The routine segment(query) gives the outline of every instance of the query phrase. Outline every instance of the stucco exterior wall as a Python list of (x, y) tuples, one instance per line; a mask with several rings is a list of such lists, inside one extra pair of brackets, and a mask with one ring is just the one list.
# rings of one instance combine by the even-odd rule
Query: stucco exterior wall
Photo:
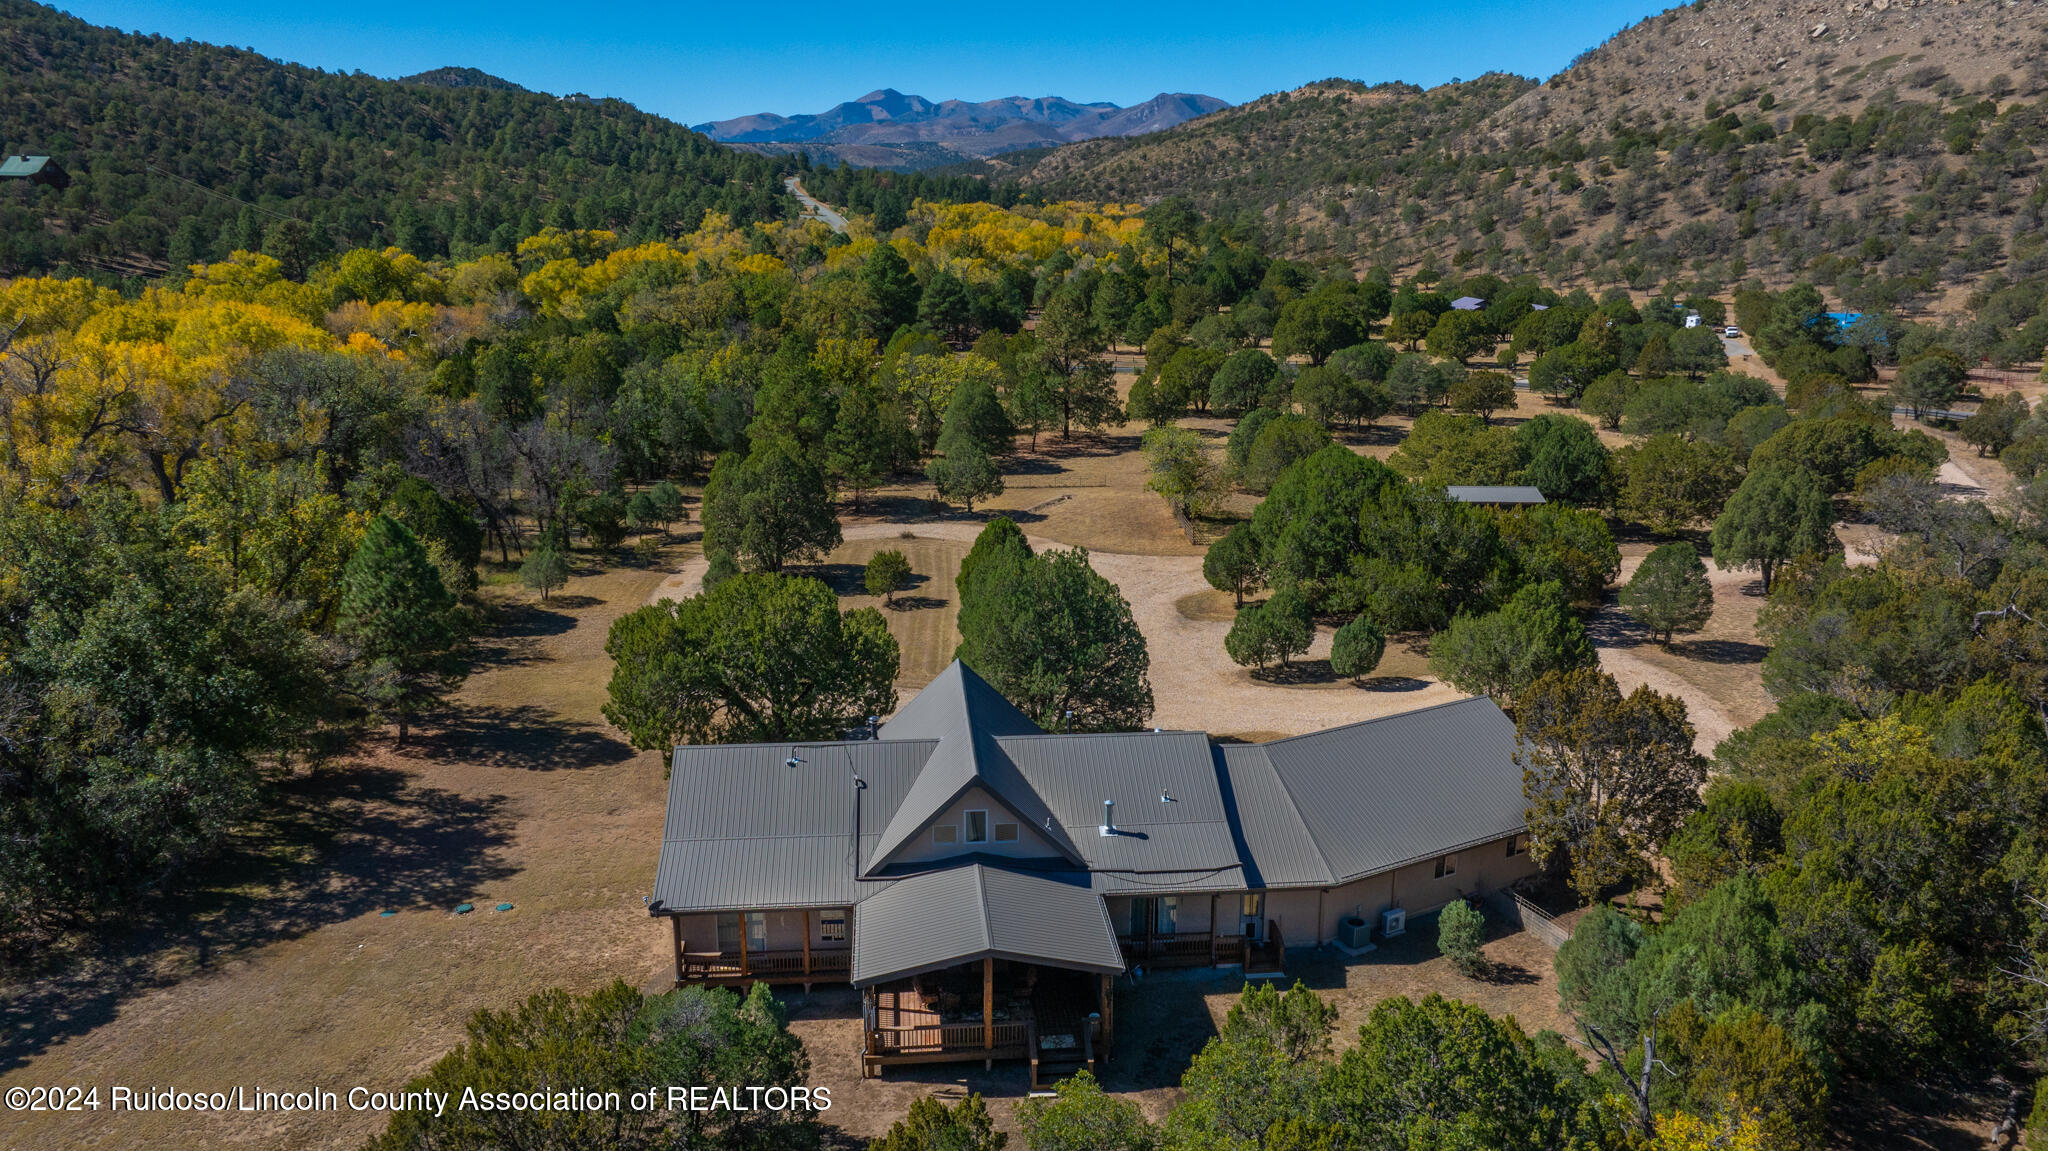
[[(978, 853), (1008, 858), (1029, 859), (1057, 858), (1061, 854), (1035, 828), (1022, 821), (981, 789), (975, 787), (950, 807), (935, 822), (905, 844), (891, 859), (896, 862), (931, 862), (965, 854)], [(990, 840), (973, 845), (965, 841), (965, 812), (976, 809), (988, 811)], [(1019, 824), (1018, 839), (1012, 843), (994, 840), (995, 827), (999, 824)], [(935, 842), (933, 827), (948, 825), (956, 829), (956, 841), (949, 844)]]

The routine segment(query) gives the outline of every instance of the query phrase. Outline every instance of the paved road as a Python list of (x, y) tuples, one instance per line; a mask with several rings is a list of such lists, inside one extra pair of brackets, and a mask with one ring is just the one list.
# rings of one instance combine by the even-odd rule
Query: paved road
[(1731, 360), (1740, 357), (1754, 355), (1754, 351), (1743, 338), (1733, 338), (1722, 335), (1721, 339), (1726, 353)]
[(844, 233), (847, 229), (847, 221), (845, 217), (826, 204), (813, 198), (804, 188), (796, 175), (785, 178), (785, 187), (798, 199), (805, 209), (805, 214), (820, 219), (836, 232)]

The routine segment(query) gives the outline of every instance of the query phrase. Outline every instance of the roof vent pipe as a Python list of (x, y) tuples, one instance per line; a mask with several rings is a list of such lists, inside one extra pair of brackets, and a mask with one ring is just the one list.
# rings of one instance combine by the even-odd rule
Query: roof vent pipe
[(1117, 831), (1113, 819), (1114, 801), (1105, 799), (1103, 803), (1103, 821), (1098, 830), (1100, 835), (1105, 837), (1115, 835)]

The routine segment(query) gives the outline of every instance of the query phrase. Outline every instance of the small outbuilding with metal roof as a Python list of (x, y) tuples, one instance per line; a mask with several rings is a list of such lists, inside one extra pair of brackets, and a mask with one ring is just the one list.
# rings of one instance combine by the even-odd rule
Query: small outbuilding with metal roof
[(1509, 507), (1532, 506), (1546, 504), (1546, 499), (1537, 487), (1525, 485), (1451, 485), (1446, 488), (1447, 495), (1457, 502)]

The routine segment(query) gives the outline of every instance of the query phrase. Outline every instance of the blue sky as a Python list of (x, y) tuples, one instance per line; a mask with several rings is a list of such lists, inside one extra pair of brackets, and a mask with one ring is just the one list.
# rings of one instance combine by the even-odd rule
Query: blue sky
[(761, 111), (816, 112), (884, 86), (937, 99), (1051, 95), (1129, 104), (1163, 91), (1199, 91), (1236, 103), (1329, 76), (1432, 84), (1497, 69), (1546, 78), (1582, 50), (1663, 6), (1655, 0), (1438, 0), (1434, 3), (1312, 3), (1290, 0), (1223, 5), (1198, 2), (1055, 5), (976, 0), (947, 4), (829, 3), (541, 3), (530, 0), (296, 0), (70, 0), (65, 9), (93, 23), (238, 46), (307, 65), (393, 77), (447, 64), (475, 66), (540, 91), (615, 96), (688, 124)]

